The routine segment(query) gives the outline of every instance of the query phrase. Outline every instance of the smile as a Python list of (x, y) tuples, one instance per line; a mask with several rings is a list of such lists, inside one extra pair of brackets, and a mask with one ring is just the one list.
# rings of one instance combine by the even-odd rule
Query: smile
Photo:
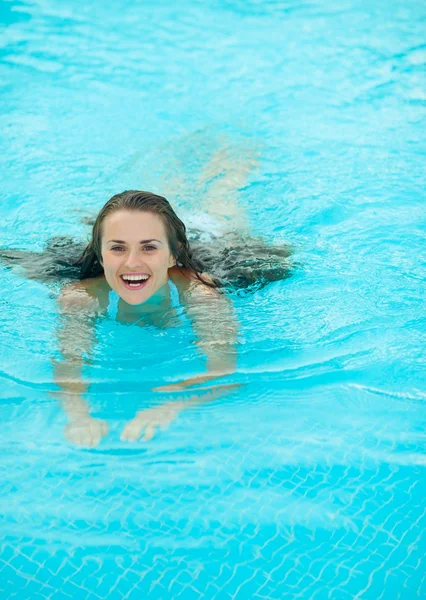
[(150, 276), (144, 273), (140, 273), (138, 274), (125, 274), (120, 276), (121, 280), (122, 280), (125, 287), (130, 290), (139, 290), (146, 286)]

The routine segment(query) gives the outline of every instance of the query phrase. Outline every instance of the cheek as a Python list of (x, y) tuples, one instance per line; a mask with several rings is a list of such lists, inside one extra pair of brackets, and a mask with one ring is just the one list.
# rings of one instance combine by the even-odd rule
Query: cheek
[(170, 261), (168, 255), (164, 254), (161, 255), (157, 255), (156, 257), (152, 257), (150, 261), (149, 262), (151, 263), (151, 267), (156, 269), (159, 270), (168, 270)]
[(102, 256), (102, 265), (105, 273), (112, 272), (116, 270), (118, 262), (116, 258), (111, 256), (107, 254), (106, 254)]

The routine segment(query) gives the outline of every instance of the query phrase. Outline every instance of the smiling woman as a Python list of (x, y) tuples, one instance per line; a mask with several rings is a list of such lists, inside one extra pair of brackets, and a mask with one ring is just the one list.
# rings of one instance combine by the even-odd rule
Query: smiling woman
[[(112, 318), (135, 325), (152, 324), (159, 326), (165, 314), (173, 312), (179, 304), (183, 306), (197, 335), (199, 346), (207, 356), (207, 373), (156, 389), (166, 391), (175, 391), (231, 373), (235, 370), (237, 327), (228, 298), (217, 291), (215, 283), (203, 273), (201, 263), (193, 259), (185, 227), (165, 198), (148, 192), (126, 191), (111, 198), (100, 212), (93, 226), (92, 238), (79, 261), (81, 268), (81, 280), (67, 285), (60, 295), (62, 327), (58, 334), (63, 360), (55, 362), (55, 380), (61, 390), (61, 401), (69, 419), (65, 433), (70, 441), (83, 445), (96, 445), (107, 432), (107, 423), (90, 417), (88, 407), (82, 396), (86, 389), (82, 376), (84, 357), (90, 354), (93, 343), (93, 316), (107, 313)], [(122, 439), (137, 440), (145, 430), (145, 439), (152, 437), (156, 426), (167, 424), (189, 401), (165, 405), (140, 412), (124, 429)], [(209, 325), (196, 308), (203, 304), (211, 317)], [(77, 317), (79, 325), (76, 345), (75, 324)]]
[[(270, 281), (289, 276), (289, 246), (273, 248), (254, 238), (240, 236), (236, 231), (226, 232), (207, 247), (196, 241), (193, 246), (188, 240), (186, 228), (165, 197), (147, 192), (131, 190), (113, 196), (100, 211), (93, 225), (91, 239), (78, 260), (72, 259), (75, 243), (52, 242), (43, 255), (16, 251), (1, 251), (0, 257), (8, 266), (19, 264), (30, 277), (44, 280), (63, 276), (79, 278), (63, 286), (59, 299), (61, 319), (57, 334), (61, 359), (53, 361), (55, 382), (59, 388), (57, 394), (68, 417), (65, 434), (70, 443), (95, 447), (108, 432), (107, 422), (92, 417), (84, 395), (90, 386), (83, 376), (84, 367), (90, 359), (95, 343), (95, 327), (98, 319), (106, 316), (119, 322), (138, 326), (151, 325), (157, 328), (169, 328), (169, 315), (185, 315), (196, 337), (196, 344), (206, 358), (206, 372), (154, 389), (163, 392), (177, 391), (234, 373), (236, 367), (238, 327), (229, 297), (223, 293), (223, 288), (231, 284), (235, 287), (261, 286)], [(197, 393), (184, 400), (169, 402), (160, 406), (139, 411), (122, 432), (122, 440), (151, 439), (159, 425), (164, 427), (185, 407), (201, 401)], [(202, 401), (211, 400), (234, 388), (235, 383), (203, 389)]]

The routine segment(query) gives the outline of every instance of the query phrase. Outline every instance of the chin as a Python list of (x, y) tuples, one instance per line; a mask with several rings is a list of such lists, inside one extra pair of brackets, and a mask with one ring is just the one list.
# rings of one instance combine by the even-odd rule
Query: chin
[(145, 286), (141, 289), (135, 290), (128, 290), (121, 280), (117, 280), (115, 279), (109, 282), (108, 282), (110, 286), (126, 304), (133, 306), (141, 305), (149, 299), (155, 292), (152, 285), (154, 283), (151, 279), (149, 286)]
[(142, 294), (138, 296), (136, 293), (130, 294), (119, 294), (120, 298), (130, 305), (135, 306), (142, 304), (148, 300), (151, 296), (152, 294), (147, 295), (147, 294), (142, 295)]

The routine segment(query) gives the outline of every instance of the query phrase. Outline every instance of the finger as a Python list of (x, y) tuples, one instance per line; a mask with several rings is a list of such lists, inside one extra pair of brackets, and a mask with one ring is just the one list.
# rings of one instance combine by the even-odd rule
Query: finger
[(131, 422), (126, 425), (121, 434), (120, 439), (123, 441), (136, 441), (140, 438), (143, 427), (139, 423)]
[(81, 447), (90, 447), (91, 445), (90, 440), (90, 436), (87, 435), (87, 432), (82, 431), (82, 427), (78, 425), (68, 425), (64, 429), (64, 435), (68, 442), (73, 445)]
[(71, 444), (76, 445), (78, 445), (74, 435), (73, 435), (68, 426), (67, 425), (64, 429), (64, 436), (67, 441)]
[(156, 432), (156, 426), (152, 424), (151, 424), (147, 426), (145, 430), (145, 434), (143, 438), (143, 441), (150, 441), (154, 436)]
[(170, 424), (175, 417), (174, 416), (169, 419), (169, 420), (162, 423), (160, 425), (161, 430), (164, 431), (168, 429), (170, 425)]
[(97, 424), (90, 426), (90, 435), (88, 447), (95, 447), (100, 443), (101, 439), (101, 426), (100, 428)]

